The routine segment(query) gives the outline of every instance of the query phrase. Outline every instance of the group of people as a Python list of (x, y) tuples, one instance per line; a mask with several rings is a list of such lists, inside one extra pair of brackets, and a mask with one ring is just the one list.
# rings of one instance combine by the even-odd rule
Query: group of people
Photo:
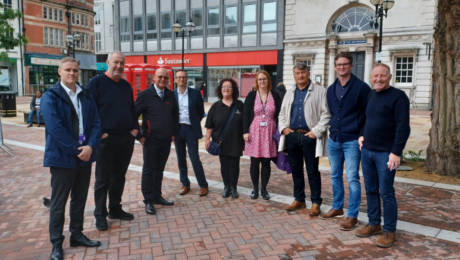
[[(292, 170), (295, 200), (286, 210), (291, 211), (306, 208), (304, 161), (306, 167), (312, 204), (309, 214), (324, 219), (343, 217), (344, 198), (343, 169), (344, 161), (350, 189), (348, 216), (340, 226), (342, 230), (353, 230), (358, 224), (357, 217), (361, 199), (361, 189), (359, 179), (359, 166), (361, 161), (368, 203), (369, 224), (356, 232), (356, 236), (365, 237), (384, 232), (377, 242), (378, 246), (389, 247), (394, 243), (397, 217), (397, 208), (393, 185), (396, 170), (400, 162), (401, 154), (410, 133), (409, 120), (409, 102), (405, 93), (390, 86), (391, 74), (388, 66), (380, 63), (374, 66), (371, 77), (375, 90), (352, 74), (353, 59), (349, 54), (339, 53), (335, 60), (335, 68), (338, 78), (327, 90), (311, 81), (309, 70), (304, 63), (296, 63), (293, 70), (296, 85), (286, 91), (283, 98), (273, 89), (270, 74), (262, 70), (258, 72), (253, 90), (247, 96), (244, 103), (240, 101), (238, 84), (232, 79), (222, 79), (216, 90), (219, 101), (213, 104), (208, 113), (205, 124), (206, 130), (205, 146), (208, 150), (212, 142), (218, 143), (220, 150), (219, 158), (224, 186), (222, 197), (238, 198), (237, 185), (240, 172), (240, 159), (243, 154), (251, 157), (250, 175), (253, 183), (252, 200), (261, 197), (266, 200), (270, 198), (267, 188), (271, 171), (270, 162), (285, 153)], [(187, 86), (187, 72), (179, 68), (174, 75), (177, 88), (173, 90), (168, 89), (169, 75), (167, 69), (156, 69), (154, 84), (138, 94), (136, 101), (129, 83), (122, 78), (125, 62), (123, 53), (114, 51), (107, 56), (108, 71), (94, 78), (84, 90), (77, 83), (79, 68), (77, 60), (67, 57), (61, 60), (58, 71), (61, 80), (42, 96), (38, 94), (34, 104), (46, 122), (46, 142), (44, 166), (50, 167), (52, 193), (50, 203), (50, 240), (53, 245), (51, 259), (63, 259), (63, 232), (66, 203), (70, 193), (70, 246), (98, 247), (101, 243), (83, 236), (84, 211), (90, 182), (92, 162), (96, 162), (96, 179), (94, 190), (96, 228), (101, 231), (109, 229), (107, 219), (134, 220), (134, 215), (123, 210), (121, 204), (126, 175), (137, 138), (143, 148), (142, 190), (146, 214), (156, 214), (155, 204), (171, 207), (175, 202), (164, 199), (161, 192), (164, 169), (169, 156), (172, 141), (174, 141), (182, 186), (178, 194), (184, 195), (190, 192), (186, 155), (187, 151), (200, 189), (199, 196), (207, 196), (209, 189), (199, 155), (199, 139), (203, 137), (200, 122), (205, 116), (203, 99), (199, 91)], [(318, 169), (319, 157), (329, 154), (334, 202), (331, 211), (321, 214), (321, 176)], [(381, 227), (380, 196), (383, 200), (385, 226)], [(142, 127), (137, 121), (142, 115)]]

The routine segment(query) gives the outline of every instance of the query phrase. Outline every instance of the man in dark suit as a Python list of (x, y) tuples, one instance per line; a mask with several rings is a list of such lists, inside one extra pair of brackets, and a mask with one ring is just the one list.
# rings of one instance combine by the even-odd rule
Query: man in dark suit
[(69, 240), (71, 247), (97, 247), (102, 244), (98, 241), (92, 241), (83, 234), (84, 212), (91, 176), (91, 167), (96, 158), (95, 152), (101, 140), (101, 124), (96, 105), (89, 91), (76, 84), (79, 72), (78, 62), (74, 58), (66, 57), (60, 61), (58, 72), (62, 80), (49, 89), (44, 95), (40, 103), (43, 117), (46, 121), (46, 145), (44, 159), (44, 167), (50, 167), (52, 193), (51, 197), (49, 226), (50, 240), (53, 245), (51, 260), (58, 260), (63, 259), (63, 252), (62, 245), (64, 241), (63, 231), (65, 220), (65, 208), (69, 194), (71, 195), (70, 206), (70, 221), (69, 228), (71, 235)]
[(142, 176), (142, 191), (144, 198), (146, 213), (150, 215), (157, 214), (153, 204), (160, 204), (166, 206), (171, 206), (175, 203), (167, 200), (162, 197), (161, 190), (164, 170), (170, 151), (171, 145), (178, 133), (179, 121), (179, 115), (177, 102), (173, 92), (167, 88), (169, 77), (168, 70), (161, 68), (155, 71), (155, 84), (138, 94), (135, 104), (137, 117), (142, 114), (142, 133), (139, 140), (143, 147), (144, 161)]
[(179, 195), (186, 195), (190, 190), (190, 181), (188, 178), (186, 156), (186, 147), (187, 145), (189, 155), (197, 181), (201, 189), (200, 192), (200, 196), (206, 196), (208, 193), (208, 184), (205, 177), (203, 168), (198, 151), (199, 149), (198, 140), (203, 137), (201, 126), (201, 121), (204, 116), (204, 102), (199, 91), (192, 88), (187, 87), (187, 71), (180, 69), (175, 72), (175, 81), (178, 87), (174, 91), (178, 103), (179, 115), (179, 131), (178, 135), (174, 140), (180, 174), (180, 180), (183, 186), (180, 191)]

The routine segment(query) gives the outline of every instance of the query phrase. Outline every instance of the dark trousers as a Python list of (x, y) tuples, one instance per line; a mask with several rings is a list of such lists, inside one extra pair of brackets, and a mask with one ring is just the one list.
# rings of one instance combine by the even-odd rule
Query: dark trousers
[(312, 203), (322, 205), (321, 190), (321, 176), (318, 168), (319, 164), (319, 157), (315, 157), (316, 151), (316, 140), (299, 133), (295, 132), (286, 136), (286, 143), (289, 160), (292, 170), (292, 176), (294, 184), (294, 199), (300, 202), (305, 202), (306, 195), (305, 194), (305, 180), (303, 166), (304, 159), (307, 172), (311, 195), (311, 199)]
[(121, 209), (121, 199), (125, 184), (126, 174), (132, 155), (134, 147), (134, 142), (135, 138), (129, 133), (122, 135), (117, 135), (109, 134), (106, 138), (102, 140), (97, 151), (96, 174), (96, 180), (94, 189), (95, 205), (94, 216), (97, 218), (106, 218), (108, 214), (107, 209), (107, 194), (109, 198), (109, 203), (108, 208), (111, 213), (116, 215), (119, 209)]
[(144, 204), (151, 204), (155, 202), (153, 201), (161, 198), (161, 192), (163, 176), (164, 169), (170, 153), (171, 141), (166, 140), (148, 139), (146, 138), (144, 143), (143, 154), (144, 163), (142, 173), (142, 191), (144, 198)]
[(70, 205), (70, 221), (69, 230), (71, 233), (71, 237), (77, 239), (82, 235), (84, 220), (84, 212), (91, 176), (91, 165), (79, 166), (74, 169), (69, 169), (50, 167), (51, 177), (51, 181), (52, 191), (50, 207), (50, 217), (49, 224), (50, 240), (52, 244), (56, 244), (61, 243), (64, 239), (63, 230), (65, 219), (65, 209), (68, 197), (71, 196)]
[[(252, 182), (253, 184), (254, 190), (258, 190), (259, 184), (259, 175), (261, 175), (261, 182), (262, 186), (261, 190), (266, 190), (267, 185), (270, 178), (271, 169), (271, 165), (270, 164), (271, 158), (259, 158), (251, 157), (250, 173)], [(262, 164), (261, 170), (260, 168), (260, 164)]]
[(219, 158), (221, 166), (221, 173), (224, 184), (226, 186), (236, 187), (237, 185), (240, 172), (240, 157), (229, 156), (223, 155), (219, 155)]
[(179, 129), (179, 133), (174, 142), (175, 146), (178, 163), (180, 174), (180, 180), (183, 186), (190, 186), (190, 180), (188, 179), (186, 155), (186, 147), (188, 148), (188, 152), (196, 178), (200, 187), (203, 188), (207, 188), (208, 184), (205, 177), (203, 167), (199, 155), (199, 149), (198, 140), (192, 131), (192, 127), (189, 125), (181, 125)]

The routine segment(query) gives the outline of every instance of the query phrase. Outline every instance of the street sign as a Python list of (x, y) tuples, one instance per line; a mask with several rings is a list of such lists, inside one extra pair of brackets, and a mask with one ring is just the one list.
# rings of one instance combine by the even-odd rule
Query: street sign
[(376, 52), (376, 61), (381, 61), (382, 59), (382, 53), (380, 52)]
[(367, 40), (345, 40), (343, 41), (338, 41), (337, 44), (340, 45), (346, 45), (359, 44), (363, 44), (367, 43)]

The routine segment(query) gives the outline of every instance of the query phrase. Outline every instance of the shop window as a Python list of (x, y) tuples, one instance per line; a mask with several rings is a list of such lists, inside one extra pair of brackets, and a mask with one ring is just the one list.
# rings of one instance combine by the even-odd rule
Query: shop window
[(156, 19), (156, 15), (154, 14), (148, 14), (147, 17), (147, 39), (154, 40), (152, 39), (157, 39), (157, 32)]
[(243, 12), (243, 33), (256, 33), (257, 31), (257, 13), (256, 11), (257, 3), (250, 3), (252, 4), (248, 4), (244, 5)]
[(203, 13), (202, 9), (191, 10), (192, 16), (192, 20), (195, 25), (195, 29), (192, 33), (191, 36), (202, 36), (203, 34), (203, 26), (202, 17)]
[(208, 11), (208, 19), (207, 34), (210, 35), (220, 35), (220, 9), (218, 8), (209, 8)]
[(95, 42), (96, 52), (102, 51), (101, 50), (101, 34), (100, 32), (96, 32), (95, 35)]
[(413, 55), (408, 57), (397, 57), (395, 60), (395, 85), (412, 85), (413, 81), (414, 71), (414, 59)]
[(101, 11), (100, 6), (94, 6), (94, 11), (96, 14), (94, 18), (94, 23), (95, 25), (99, 25), (100, 23), (101, 15)]
[(63, 19), (63, 12), (61, 9), (59, 12), (59, 21), (61, 21), (62, 23)]
[(240, 95), (240, 97), (246, 97), (247, 95), (255, 84), (256, 75), (260, 68), (258, 67), (240, 68), (236, 67), (225, 67), (221, 68), (209, 68), (208, 81), (208, 89), (207, 93), (209, 98), (216, 100), (217, 98), (215, 91), (220, 81), (225, 78), (231, 78), (235, 80), (238, 84)]
[(161, 14), (161, 22), (160, 20), (161, 26), (161, 38), (164, 39), (170, 39), (171, 37), (171, 29), (172, 25), (171, 20), (171, 14), (169, 13), (165, 13)]
[(237, 34), (238, 32), (238, 26), (237, 22), (238, 12), (238, 7), (236, 6), (226, 6), (225, 11), (225, 29), (224, 33), (227, 34)]
[(12, 9), (12, 0), (3, 0), (3, 4), (4, 8), (11, 9)]
[(43, 9), (43, 18), (46, 19), (47, 19), (47, 7), (44, 6)]
[(127, 18), (121, 18), (120, 21), (120, 25), (121, 41), (130, 41), (130, 26), (129, 19)]
[(133, 40), (143, 40), (143, 20), (141, 16), (139, 16), (133, 18), (133, 28), (134, 26)]
[[(369, 24), (369, 23), (373, 18), (375, 14), (374, 11), (367, 8), (361, 7), (354, 7), (349, 9), (348, 9), (335, 19), (335, 30), (337, 33), (362, 31), (366, 32), (372, 29)], [(333, 31), (332, 26), (330, 31)]]
[(276, 18), (277, 14), (276, 10), (277, 10), (276, 6), (277, 2), (275, 1), (267, 1), (263, 2), (263, 8), (262, 13), (263, 11), (262, 18), (262, 32), (266, 32), (275, 31), (277, 30), (277, 25)]

